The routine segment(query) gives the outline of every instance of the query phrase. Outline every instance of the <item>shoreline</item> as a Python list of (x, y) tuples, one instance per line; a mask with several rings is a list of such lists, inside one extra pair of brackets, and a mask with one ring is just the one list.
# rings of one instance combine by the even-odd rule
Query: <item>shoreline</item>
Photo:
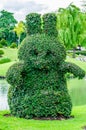
[(0, 76), (0, 79), (5, 79), (7, 77), (4, 76)]

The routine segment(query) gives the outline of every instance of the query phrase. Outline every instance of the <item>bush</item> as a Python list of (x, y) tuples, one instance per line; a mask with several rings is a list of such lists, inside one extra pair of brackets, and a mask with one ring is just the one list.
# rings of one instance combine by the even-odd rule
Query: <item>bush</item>
[(1, 45), (6, 47), (7, 45), (7, 41), (4, 39), (3, 38), (0, 42)]
[(86, 51), (84, 50), (82, 51), (76, 51), (75, 53), (78, 55), (82, 55), (86, 56)]
[(4, 51), (2, 50), (0, 50), (0, 58), (4, 53)]
[[(7, 80), (9, 84), (11, 84), (8, 95), (8, 101), (11, 113), (12, 114), (18, 117), (30, 118), (39, 117), (51, 117), (58, 118), (59, 116), (64, 117), (69, 117), (71, 113), (72, 105), (70, 97), (68, 93), (66, 80), (65, 75), (68, 72), (73, 73), (77, 78), (77, 76), (80, 78), (84, 77), (85, 73), (84, 71), (75, 65), (70, 63), (65, 62), (66, 54), (66, 52), (64, 47), (61, 43), (60, 44), (56, 38), (51, 36), (52, 35), (40, 34), (33, 34), (35, 35), (27, 36), (23, 41), (18, 53), (19, 63), (17, 63), (11, 66), (8, 71), (6, 75)], [(30, 26), (33, 26), (33, 22), (32, 25)]]
[(27, 33), (30, 34), (40, 33), (41, 31), (41, 19), (40, 14), (35, 13), (31, 13), (26, 16), (26, 21)]
[(16, 43), (12, 43), (10, 46), (10, 48), (17, 48), (17, 44)]
[(56, 27), (57, 23), (57, 17), (55, 13), (46, 13), (48, 14), (44, 14), (43, 17), (43, 27), (44, 33), (48, 34), (50, 36), (56, 36), (57, 38), (57, 31)]
[(0, 48), (4, 48), (3, 47), (0, 43)]
[(22, 45), (20, 48), (18, 55), (20, 60), (24, 61), (24, 66), (21, 72), (20, 71), (20, 67), (17, 67), (17, 69), (15, 69), (15, 65), (11, 67), (7, 73), (7, 80), (12, 86), (9, 91), (9, 103), (10, 109), (12, 114), (17, 116), (26, 118), (41, 117), (56, 117), (60, 115), (67, 117), (70, 115), (72, 106), (69, 94), (68, 93), (66, 85), (66, 81), (62, 75), (63, 74), (58, 74), (56, 71), (58, 67), (57, 66), (64, 60), (66, 56), (64, 46), (58, 42), (54, 37), (54, 39), (49, 37), (44, 34), (40, 35), (36, 35), (28, 37), (24, 40)]
[(0, 64), (6, 63), (12, 61), (8, 58), (4, 58), (0, 60)]

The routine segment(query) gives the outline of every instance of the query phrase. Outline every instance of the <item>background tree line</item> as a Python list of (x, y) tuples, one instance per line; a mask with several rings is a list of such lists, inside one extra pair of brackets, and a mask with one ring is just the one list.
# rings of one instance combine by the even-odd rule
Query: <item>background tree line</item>
[[(57, 36), (59, 41), (63, 43), (65, 45), (66, 49), (70, 49), (75, 47), (79, 45), (84, 46), (86, 46), (86, 16), (86, 12), (84, 11), (82, 12), (79, 8), (72, 4), (71, 4), (66, 8), (61, 8), (57, 11), (59, 12), (55, 12), (57, 16), (57, 26), (58, 34)], [(10, 44), (15, 43), (18, 45), (19, 45), (26, 35), (26, 23), (22, 21), (19, 22), (14, 18), (13, 13), (3, 10), (1, 11), (0, 12), (0, 41), (2, 41), (2, 43), (6, 41), (8, 45), (12, 45)], [(81, 2), (85, 4), (84, 5), (86, 8), (85, 2)]]

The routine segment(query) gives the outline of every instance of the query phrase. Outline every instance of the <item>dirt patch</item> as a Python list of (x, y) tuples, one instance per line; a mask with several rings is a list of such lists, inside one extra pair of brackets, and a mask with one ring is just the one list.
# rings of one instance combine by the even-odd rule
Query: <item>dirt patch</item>
[(7, 117), (11, 117), (13, 116), (9, 113), (10, 114), (4, 114), (3, 116)]
[(70, 119), (75, 117), (73, 116), (68, 117), (60, 116), (58, 117), (44, 117), (36, 118), (38, 117), (32, 119), (36, 120), (65, 120)]

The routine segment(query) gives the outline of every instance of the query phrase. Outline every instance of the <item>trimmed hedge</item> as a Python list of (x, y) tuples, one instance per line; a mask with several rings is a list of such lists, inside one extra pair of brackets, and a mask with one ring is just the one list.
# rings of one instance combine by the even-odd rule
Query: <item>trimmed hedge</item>
[(1, 45), (5, 47), (7, 46), (7, 41), (4, 39), (3, 38), (0, 42), (0, 46)]
[(17, 43), (12, 43), (10, 46), (10, 48), (17, 48)]
[(36, 13), (31, 13), (26, 16), (26, 21), (27, 33), (31, 35), (31, 34), (40, 33), (41, 31), (41, 15)]
[(0, 64), (6, 63), (12, 61), (8, 58), (4, 58), (0, 60)]
[(4, 53), (4, 51), (2, 50), (0, 50), (0, 58)]
[(3, 47), (0, 43), (0, 48), (4, 48)]
[(82, 55), (86, 56), (86, 51), (84, 50), (82, 51), (76, 51), (74, 52), (78, 55)]
[(60, 116), (69, 117), (71, 113), (72, 105), (70, 97), (68, 93), (66, 80), (65, 75), (68, 72), (73, 73), (76, 77), (83, 78), (85, 74), (85, 72), (77, 66), (73, 64), (65, 62), (66, 54), (66, 52), (64, 47), (61, 43), (60, 44), (56, 38), (51, 36), (52, 35), (40, 34), (33, 34), (35, 35), (28, 36), (25, 38), (21, 45), (18, 53), (19, 63), (17, 63), (11, 66), (8, 71), (6, 75), (7, 80), (9, 84), (11, 84), (8, 95), (8, 101), (11, 113), (12, 114), (18, 117), (30, 118), (39, 117), (58, 117)]
[(43, 29), (44, 33), (48, 34), (50, 36), (56, 36), (57, 38), (57, 31), (56, 27), (57, 23), (57, 17), (55, 13), (46, 13), (48, 14), (44, 14), (43, 17)]

